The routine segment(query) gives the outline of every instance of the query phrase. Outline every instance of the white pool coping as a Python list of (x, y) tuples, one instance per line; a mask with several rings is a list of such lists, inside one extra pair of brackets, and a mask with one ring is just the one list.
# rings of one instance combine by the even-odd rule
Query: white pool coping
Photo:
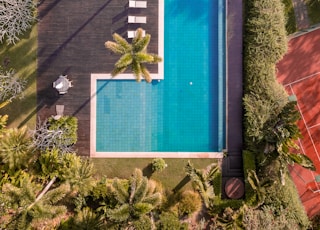
[[(93, 158), (155, 158), (159, 157), (164, 158), (223, 158), (223, 152), (96, 152), (96, 113), (97, 103), (96, 98), (97, 80), (135, 80), (135, 76), (132, 74), (120, 74), (113, 78), (110, 73), (91, 73), (91, 86), (90, 127), (90, 157)], [(158, 2), (158, 16), (158, 52), (159, 56), (164, 57), (164, 1), (160, 0)], [(151, 74), (152, 79), (157, 80), (164, 80), (164, 60), (158, 64), (158, 73)]]

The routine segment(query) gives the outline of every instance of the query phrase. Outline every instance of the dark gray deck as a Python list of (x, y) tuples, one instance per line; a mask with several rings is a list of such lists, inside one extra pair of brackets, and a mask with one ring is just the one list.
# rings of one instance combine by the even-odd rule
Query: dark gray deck
[(242, 105), (243, 89), (243, 58), (242, 54), (243, 50), (243, 11), (242, 13), (243, 5), (243, 0), (228, 0), (227, 25), (227, 53), (228, 57), (227, 64), (228, 82), (227, 87), (228, 97), (227, 108), (228, 112), (227, 121), (227, 148), (228, 156), (223, 159), (223, 169), (222, 173), (223, 177), (223, 186), (229, 178), (236, 177), (243, 178), (243, 162), (242, 158), (243, 140), (242, 119), (243, 109)]
[[(112, 40), (112, 34), (116, 32), (125, 36), (128, 29), (133, 30), (141, 26), (148, 33), (152, 36), (148, 51), (157, 53), (158, 47), (158, 0), (148, 1), (148, 9), (127, 9), (128, 0), (97, 0), (93, 1), (83, 0), (59, 0), (45, 1), (40, 2), (39, 10), (38, 45), (38, 76), (37, 80), (38, 102), (38, 116), (43, 120), (51, 115), (55, 114), (55, 104), (61, 104), (65, 105), (65, 115), (72, 115), (77, 117), (79, 121), (78, 142), (76, 146), (80, 155), (89, 155), (90, 143), (90, 73), (110, 73), (118, 57), (105, 49), (104, 44), (106, 40)], [(66, 74), (73, 82), (74, 87), (70, 89), (67, 94), (60, 96), (52, 87), (52, 83), (61, 74)], [(147, 16), (147, 23), (131, 25), (127, 24), (127, 16), (130, 15)], [(150, 72), (157, 73), (157, 65), (153, 65), (149, 67)]]

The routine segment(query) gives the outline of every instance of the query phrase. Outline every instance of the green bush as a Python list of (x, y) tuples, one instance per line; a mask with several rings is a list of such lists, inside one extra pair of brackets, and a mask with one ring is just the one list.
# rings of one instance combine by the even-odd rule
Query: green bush
[(163, 170), (167, 167), (167, 165), (164, 159), (160, 158), (155, 158), (154, 160), (153, 158), (152, 165), (152, 171), (155, 172), (159, 172)]
[(286, 29), (288, 34), (291, 34), (297, 31), (297, 27), (295, 18), (295, 14), (292, 0), (282, 0), (283, 3), (285, 7), (285, 15), (287, 20), (286, 21)]
[(257, 171), (256, 170), (255, 157), (254, 153), (253, 153), (249, 151), (243, 151), (243, 155), (242, 153), (243, 159), (243, 163), (245, 182), (245, 200), (246, 204), (250, 206), (251, 205), (255, 203), (255, 198), (256, 198), (254, 189), (252, 187), (249, 183), (247, 179), (249, 170)]
[(250, 0), (246, 2), (246, 10), (245, 33), (245, 56), (250, 56), (258, 61), (261, 61), (271, 63), (275, 63), (279, 61), (287, 51), (287, 40), (285, 26), (284, 8), (282, 2), (277, 0)]
[(133, 221), (133, 225), (135, 230), (148, 230), (152, 229), (152, 223), (151, 219), (147, 216), (143, 215), (145, 216), (141, 216), (138, 220)]
[(52, 130), (60, 130), (63, 132), (62, 133), (59, 137), (60, 141), (64, 143), (64, 145), (69, 146), (74, 145), (77, 141), (77, 139), (78, 121), (76, 117), (66, 116), (62, 116), (62, 117), (56, 120), (55, 119), (51, 117), (48, 119), (49, 125), (49, 129)]
[(311, 229), (316, 230), (320, 230), (320, 215), (318, 215), (314, 216), (311, 220), (311, 227), (312, 225)]
[(265, 205), (270, 206), (278, 216), (285, 214), (287, 219), (292, 219), (292, 222), (299, 224), (302, 229), (307, 229), (310, 223), (309, 222), (308, 217), (302, 204), (294, 183), (287, 173), (285, 180), (285, 184), (284, 186), (279, 182), (274, 184), (266, 190), (267, 192), (265, 201)]
[(278, 214), (274, 207), (270, 206), (265, 206), (261, 209), (255, 209), (247, 208), (244, 213), (243, 223), (248, 230), (257, 230), (264, 229), (262, 230), (284, 229), (307, 229), (306, 226), (302, 227), (303, 226), (299, 226), (299, 222), (290, 216), (290, 212), (287, 211), (289, 210), (283, 210), (279, 213)]
[(245, 94), (244, 99), (245, 117), (244, 121), (245, 129), (245, 142), (250, 148), (254, 150), (255, 144), (262, 140), (264, 136), (264, 131), (265, 123), (271, 119), (275, 119), (285, 105), (288, 101), (287, 95), (284, 89), (276, 80), (275, 69), (275, 65), (283, 56), (287, 50), (287, 40), (285, 28), (284, 9), (281, 1), (275, 0), (251, 0), (246, 2), (246, 15), (245, 28), (244, 51), (244, 70)]
[(200, 210), (202, 202), (201, 203), (201, 198), (198, 193), (194, 192), (189, 190), (190, 191), (185, 191), (181, 194), (181, 198), (178, 204), (178, 208), (179, 216), (185, 216), (185, 215), (189, 216), (196, 212)]
[(170, 212), (162, 212), (159, 217), (159, 220), (156, 225), (158, 230), (173, 230), (171, 229), (180, 230), (188, 230), (188, 225), (185, 223), (180, 223), (180, 222), (177, 216)]

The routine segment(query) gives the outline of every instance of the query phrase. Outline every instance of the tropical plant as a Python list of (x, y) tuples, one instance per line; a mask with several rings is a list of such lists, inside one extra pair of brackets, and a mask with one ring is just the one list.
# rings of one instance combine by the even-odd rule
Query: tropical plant
[(207, 171), (197, 170), (199, 169), (194, 168), (190, 161), (189, 160), (185, 168), (187, 174), (190, 178), (192, 181), (196, 189), (199, 193), (206, 207), (208, 208), (213, 200), (215, 196), (215, 195), (213, 184), (213, 180), (214, 176), (218, 171), (219, 173), (219, 168), (217, 164), (212, 164)]
[(131, 221), (137, 220), (141, 217), (149, 213), (161, 203), (161, 198), (162, 196), (160, 191), (157, 191), (156, 183), (148, 179), (142, 175), (142, 171), (139, 169), (135, 169), (134, 173), (129, 180), (122, 180), (115, 178), (112, 184), (112, 190), (117, 203), (114, 208), (107, 210), (107, 218), (114, 223), (119, 223), (125, 225), (130, 225)]
[(58, 229), (61, 230), (96, 230), (105, 229), (105, 224), (102, 217), (98, 213), (97, 215), (94, 211), (87, 207), (85, 207), (73, 217), (71, 217), (68, 221), (64, 222), (60, 225)]
[(271, 186), (271, 182), (272, 183), (269, 178), (267, 178), (262, 181), (260, 181), (255, 171), (253, 170), (248, 170), (247, 175), (248, 175), (247, 180), (250, 185), (255, 192), (255, 201), (253, 201), (251, 205), (256, 208), (260, 206), (264, 203), (266, 195), (266, 189)]
[(87, 159), (83, 159), (75, 154), (70, 153), (62, 155), (58, 172), (58, 178), (62, 181), (64, 181), (70, 184), (72, 190), (83, 195), (87, 195), (95, 185), (95, 181), (93, 177), (93, 164)]
[(2, 163), (4, 168), (8, 173), (12, 172), (13, 173), (17, 170), (27, 167), (32, 158), (34, 151), (31, 144), (32, 143), (26, 127), (22, 127), (24, 128), (18, 129), (14, 128), (5, 130), (2, 135), (0, 139), (0, 159)]
[(143, 31), (140, 27), (136, 32), (136, 34), (132, 41), (132, 44), (130, 44), (122, 37), (116, 33), (113, 34), (113, 38), (115, 42), (111, 41), (105, 42), (105, 47), (115, 53), (121, 55), (120, 59), (115, 63), (115, 67), (111, 74), (113, 77), (119, 74), (124, 72), (128, 67), (130, 67), (138, 82), (140, 82), (142, 77), (148, 82), (152, 81), (150, 74), (145, 64), (155, 64), (162, 61), (162, 58), (156, 54), (148, 53), (147, 51), (147, 47), (150, 41), (151, 36), (147, 33), (143, 38)]
[(243, 221), (244, 209), (245, 206), (244, 206), (239, 209), (235, 210), (231, 209), (233, 208), (228, 207), (225, 209), (222, 215), (222, 216), (217, 218), (217, 226), (215, 227), (221, 227), (225, 230), (231, 230), (238, 229), (236, 230), (244, 229)]
[(73, 153), (59, 154), (59, 150), (55, 149), (51, 149), (43, 153), (41, 153), (36, 163), (40, 176), (45, 179), (50, 179), (57, 178), (61, 182), (66, 182), (70, 185), (73, 192), (79, 193), (83, 195), (87, 195), (95, 185), (95, 181), (93, 177), (93, 164), (87, 159), (83, 159), (79, 156)]
[(302, 137), (299, 129), (296, 124), (300, 116), (299, 112), (295, 109), (296, 101), (290, 101), (285, 105), (280, 113), (277, 118), (267, 123), (266, 129), (268, 130), (265, 136), (266, 145), (265, 150), (266, 154), (275, 150), (281, 162), (285, 164), (291, 164), (296, 163), (308, 169), (315, 170), (315, 167), (312, 161), (305, 155), (297, 154), (293, 154), (289, 152), (293, 149), (297, 149), (299, 148), (295, 142), (298, 138)]
[(2, 190), (2, 198), (7, 205), (7, 216), (5, 225), (5, 229), (29, 229), (33, 223), (39, 220), (46, 220), (62, 215), (67, 211), (66, 207), (61, 205), (56, 205), (65, 195), (69, 191), (69, 186), (65, 184), (48, 191), (48, 184), (40, 194), (41, 185), (37, 184), (32, 181), (31, 177), (26, 177), (22, 182), (20, 186), (15, 186), (11, 184), (7, 184), (3, 185)]
[(7, 43), (10, 44), (14, 43), (19, 40), (19, 35), (31, 28), (32, 24), (35, 20), (35, 12), (36, 6), (35, 1), (31, 0), (1, 0), (0, 3), (1, 7), (0, 8), (0, 42), (3, 42), (4, 39), (6, 39)]

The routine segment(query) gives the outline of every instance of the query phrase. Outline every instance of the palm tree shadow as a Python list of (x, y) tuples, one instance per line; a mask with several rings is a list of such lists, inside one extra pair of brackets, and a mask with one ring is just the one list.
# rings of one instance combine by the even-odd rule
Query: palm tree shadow
[(175, 193), (182, 189), (186, 184), (190, 182), (190, 178), (189, 176), (185, 176), (179, 183), (180, 184), (176, 185), (175, 189), (174, 187), (172, 191)]

